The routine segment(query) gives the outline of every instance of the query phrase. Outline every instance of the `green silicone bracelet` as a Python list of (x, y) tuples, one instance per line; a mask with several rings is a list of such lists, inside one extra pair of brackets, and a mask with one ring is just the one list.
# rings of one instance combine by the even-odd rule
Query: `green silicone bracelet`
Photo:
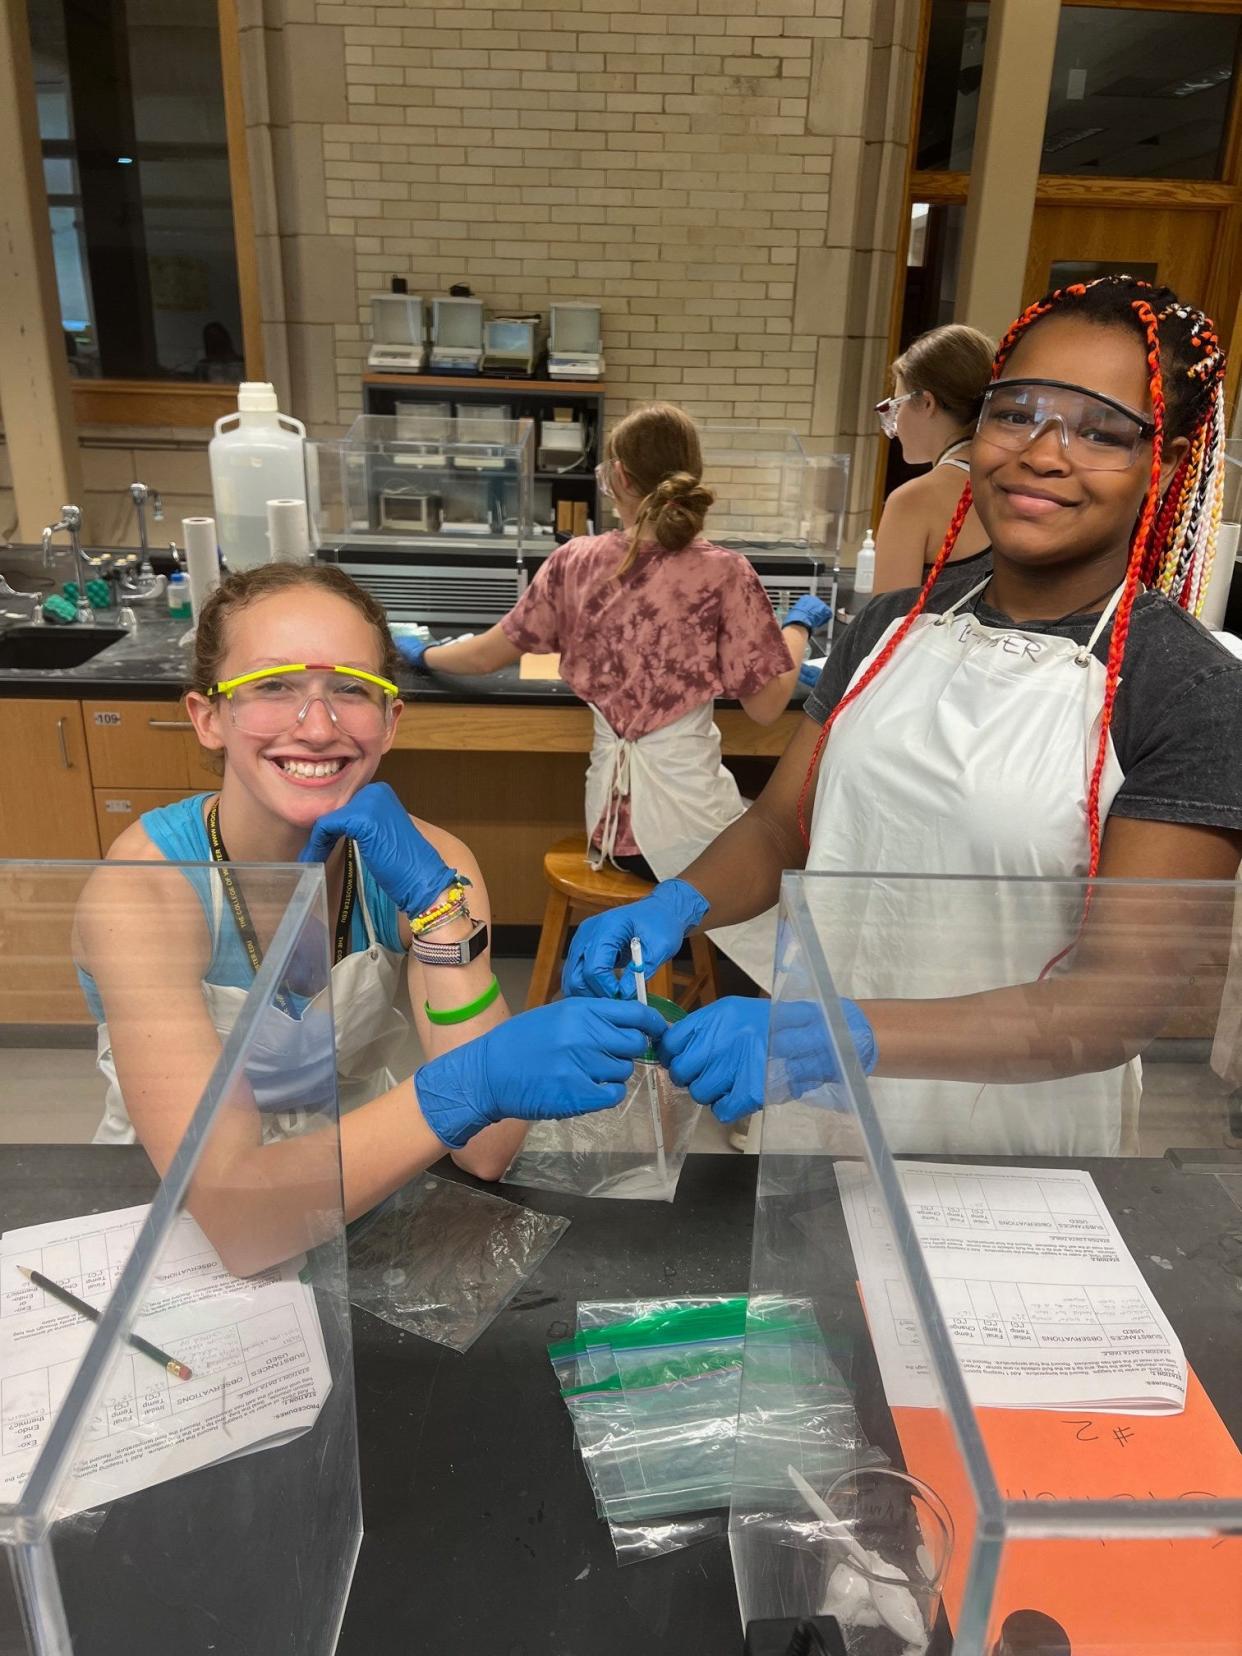
[(486, 1010), (500, 995), (500, 986), (497, 978), (493, 975), (490, 985), (477, 999), (459, 1008), (443, 1011), (433, 1009), (425, 1001), (425, 1011), (429, 1021), (435, 1025), (454, 1025), (466, 1022)]

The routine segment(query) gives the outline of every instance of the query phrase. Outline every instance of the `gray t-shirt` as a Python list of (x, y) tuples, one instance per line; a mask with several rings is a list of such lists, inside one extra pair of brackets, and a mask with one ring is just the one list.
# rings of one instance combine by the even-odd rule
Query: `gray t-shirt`
[[(1242, 830), (1242, 665), (1199, 623), (1160, 594), (1144, 592), (1135, 601), (1111, 727), (1112, 742), (1125, 779), (1113, 803), (1112, 814), (1132, 818)], [(838, 637), (818, 682), (805, 704), (806, 713), (822, 725), (844, 694), (857, 669), (893, 621), (908, 612), (918, 593), (912, 589), (882, 594), (870, 602)], [(1098, 621), (1098, 612), (1059, 622), (1017, 622), (974, 598), (965, 607), (981, 624), (1067, 638), (1085, 645)], [(929, 598), (925, 613), (941, 613), (962, 598), (991, 571), (991, 556), (987, 552), (946, 567)], [(1112, 623), (1094, 646), (1097, 658), (1106, 662)]]

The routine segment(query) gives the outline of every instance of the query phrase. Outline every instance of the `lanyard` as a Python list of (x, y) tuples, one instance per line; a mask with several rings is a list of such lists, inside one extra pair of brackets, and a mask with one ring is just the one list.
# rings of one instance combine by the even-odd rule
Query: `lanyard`
[[(227, 852), (219, 832), (218, 799), (211, 804), (206, 824), (213, 863), (221, 865), (220, 878), (233, 915), (237, 930), (253, 970), (257, 972), (263, 957), (248, 906), (227, 865)], [(356, 892), (356, 869), (353, 841), (348, 841), (341, 905), (336, 924), (333, 962), (338, 965), (349, 952), (351, 925)], [(275, 998), (280, 1010), (287, 1012), (291, 1010), (287, 995), (280, 989)]]

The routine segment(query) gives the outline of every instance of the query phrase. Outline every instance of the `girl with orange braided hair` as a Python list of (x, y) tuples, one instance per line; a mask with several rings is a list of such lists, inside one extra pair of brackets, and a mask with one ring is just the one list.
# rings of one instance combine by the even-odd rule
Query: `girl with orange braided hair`
[[(570, 993), (630, 993), (613, 969), (637, 934), (648, 963), (670, 958), (691, 926), (736, 923), (773, 902), (783, 869), (946, 875), (1232, 879), (1242, 856), (1242, 667), (1193, 618), (1210, 570), (1220, 503), (1223, 359), (1211, 322), (1167, 291), (1121, 276), (1058, 290), (1028, 309), (1002, 340), (972, 446), (970, 481), (922, 590), (878, 596), (834, 648), (800, 727), (759, 801), (683, 873), (640, 903), (583, 924), (565, 968)], [(1089, 1020), (1067, 1041), (1064, 1020), (1040, 1018), (1037, 1005), (1075, 1006), (1091, 931), (1072, 888), (1054, 944), (1017, 935), (993, 889), (945, 884), (937, 964), (951, 951), (954, 932), (989, 923), (1011, 988), (977, 993), (963, 962), (959, 1000), (885, 1000), (919, 982), (919, 960), (879, 960), (855, 914), (834, 936), (834, 978), (862, 1003), (844, 1003), (856, 1048), (905, 1125), (905, 1149), (976, 1146), (981, 1150), (1116, 1153), (1132, 1069), (1118, 1060), (1116, 1039), (1094, 1046)], [(723, 1000), (690, 1016), (663, 1038), (671, 1076), (728, 1120), (760, 1107), (770, 1006)], [(972, 503), (992, 540), (988, 555), (945, 568)], [(1047, 977), (1047, 968), (1083, 939), (1071, 968)]]

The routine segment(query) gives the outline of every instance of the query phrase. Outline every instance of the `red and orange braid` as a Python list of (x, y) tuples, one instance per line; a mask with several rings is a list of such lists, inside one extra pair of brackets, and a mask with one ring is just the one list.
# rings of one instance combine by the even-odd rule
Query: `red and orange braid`
[[(1105, 693), (1100, 722), (1100, 734), (1088, 788), (1089, 881), (1097, 874), (1101, 854), (1100, 791), (1109, 748), (1109, 735), (1134, 604), (1142, 586), (1142, 570), (1160, 507), (1159, 486), (1166, 414), (1158, 334), (1158, 318), (1145, 300), (1134, 300), (1131, 305), (1146, 331), (1150, 390), (1153, 412), (1152, 462), (1148, 489), (1131, 544), (1123, 591), (1113, 621), (1106, 667)], [(1061, 961), (1072, 953), (1085, 929), (1094, 889), (1088, 885), (1075, 937), (1046, 963), (1038, 975), (1041, 981)]]
[(1123, 592), (1113, 621), (1106, 667), (1106, 680), (1099, 741), (1089, 784), (1087, 807), (1090, 850), (1089, 878), (1097, 873), (1101, 847), (1099, 793), (1108, 751), (1110, 726), (1120, 680), (1122, 664), (1134, 603), (1141, 586), (1143, 566), (1160, 506), (1160, 485), (1165, 423), (1165, 406), (1157, 316), (1145, 299), (1135, 299), (1131, 304), (1145, 331), (1154, 429), (1149, 487), (1131, 545)]

